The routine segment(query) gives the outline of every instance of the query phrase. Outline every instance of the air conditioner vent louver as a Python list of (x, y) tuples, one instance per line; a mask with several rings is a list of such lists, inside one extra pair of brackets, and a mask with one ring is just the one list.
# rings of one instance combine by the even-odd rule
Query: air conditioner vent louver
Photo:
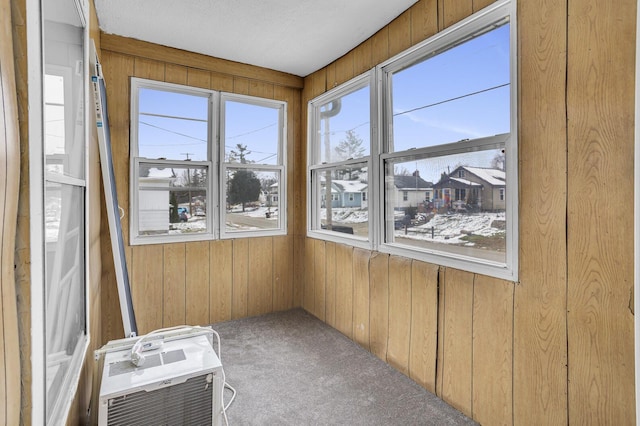
[(108, 417), (108, 426), (187, 425), (212, 425), (212, 398), (211, 383), (207, 382), (206, 376), (192, 378), (183, 383), (163, 388), (153, 391), (141, 391), (109, 400)]

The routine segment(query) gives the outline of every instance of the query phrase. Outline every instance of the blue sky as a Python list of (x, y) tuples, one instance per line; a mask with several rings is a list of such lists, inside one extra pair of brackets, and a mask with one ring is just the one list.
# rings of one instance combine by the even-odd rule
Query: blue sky
[[(510, 132), (509, 28), (507, 24), (396, 73), (392, 76), (393, 152)], [(140, 97), (140, 155), (151, 158), (207, 160), (207, 127), (208, 107), (207, 98), (141, 88)], [(239, 143), (248, 146), (248, 161), (275, 165), (278, 133), (278, 109), (227, 100), (225, 126), (226, 139), (225, 150), (227, 154)], [(331, 117), (329, 122), (331, 151), (344, 139), (347, 130), (354, 130), (361, 139), (368, 155), (370, 135), (370, 101), (369, 88), (365, 87), (342, 98), (342, 110), (337, 116)], [(412, 171), (417, 168), (426, 180), (437, 180), (441, 173), (461, 163), (479, 167), (489, 167), (496, 151), (468, 154), (454, 158), (417, 162), (409, 169), (409, 162), (401, 165)], [(325, 149), (322, 145), (320, 151), (324, 162)], [(319, 132), (325, 132), (325, 122)]]

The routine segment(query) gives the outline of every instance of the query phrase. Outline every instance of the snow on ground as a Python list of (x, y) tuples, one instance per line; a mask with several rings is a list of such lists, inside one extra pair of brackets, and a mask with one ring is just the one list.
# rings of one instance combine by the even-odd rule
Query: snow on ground
[[(368, 211), (357, 208), (332, 208), (332, 217), (334, 222), (345, 223), (343, 224), (352, 223), (364, 223), (368, 221)], [(326, 220), (326, 209), (321, 209), (321, 220)]]
[(504, 229), (495, 228), (490, 225), (495, 221), (505, 221), (505, 213), (492, 213), (487, 212), (483, 213), (436, 214), (431, 220), (424, 224), (408, 228), (406, 235), (404, 229), (396, 230), (395, 235), (418, 240), (428, 240), (440, 243), (473, 246), (474, 243), (462, 240), (461, 238), (467, 235), (471, 234), (489, 237), (498, 234), (504, 233)]

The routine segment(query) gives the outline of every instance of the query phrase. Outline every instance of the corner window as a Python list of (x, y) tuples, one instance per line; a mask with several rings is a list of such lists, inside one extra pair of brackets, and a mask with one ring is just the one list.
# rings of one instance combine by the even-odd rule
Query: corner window
[[(261, 231), (282, 233), (285, 228), (284, 207), (277, 196), (284, 187), (284, 149), (285, 103), (257, 98), (236, 96), (203, 89), (133, 78), (131, 108), (131, 157), (132, 165), (131, 194), (131, 244), (141, 244), (214, 239), (218, 229), (223, 238), (228, 231), (252, 236)], [(224, 158), (223, 166), (219, 170), (215, 166), (218, 158)]]
[[(372, 249), (507, 279), (517, 279), (517, 152), (515, 42), (515, 4), (507, 0), (501, 0), (376, 67), (375, 78), (360, 77), (309, 102), (309, 236), (336, 240), (331, 231), (344, 231), (366, 239)], [(359, 92), (370, 87), (375, 96), (371, 96), (372, 117), (381, 117), (379, 126), (365, 118), (368, 108), (363, 102), (354, 102)], [(376, 137), (370, 145), (354, 143), (353, 131), (361, 129), (361, 123), (367, 123)], [(370, 207), (363, 196), (356, 199), (362, 203), (357, 211), (350, 205), (352, 186), (365, 184), (372, 203)], [(371, 224), (376, 238), (370, 239), (356, 223), (356, 217)], [(367, 147), (350, 155), (340, 155), (338, 147)], [(339, 200), (327, 202), (329, 192), (340, 196)]]
[(347, 83), (338, 89), (311, 101), (309, 111), (310, 116), (309, 161), (309, 233), (333, 240), (347, 240), (354, 244), (363, 243), (368, 247), (370, 231), (369, 210), (366, 194), (369, 190), (369, 174), (371, 166), (371, 97), (370, 82), (373, 74), (365, 74)]

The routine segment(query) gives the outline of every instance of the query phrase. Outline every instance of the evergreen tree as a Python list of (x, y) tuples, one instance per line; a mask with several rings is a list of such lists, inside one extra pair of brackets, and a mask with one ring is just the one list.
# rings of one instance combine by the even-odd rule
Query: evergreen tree
[(246, 203), (258, 200), (261, 186), (260, 181), (252, 171), (240, 169), (236, 171), (229, 181), (228, 194), (227, 193), (228, 203), (233, 204), (241, 203), (243, 211), (244, 212)]

